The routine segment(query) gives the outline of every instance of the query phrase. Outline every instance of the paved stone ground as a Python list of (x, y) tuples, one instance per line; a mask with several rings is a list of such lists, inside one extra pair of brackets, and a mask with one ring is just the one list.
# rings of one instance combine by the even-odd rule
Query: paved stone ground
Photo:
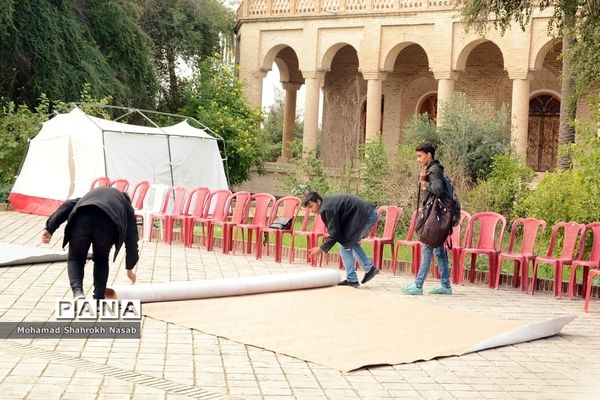
[[(403, 365), (377, 367), (346, 373), (148, 318), (143, 319), (142, 338), (138, 340), (78, 339), (0, 339), (0, 399), (227, 399), (600, 399), (600, 302), (592, 303), (592, 313), (583, 313), (581, 300), (556, 300), (548, 294), (525, 295), (507, 287), (496, 292), (478, 284), (456, 287), (454, 296), (421, 296), (419, 301), (498, 317), (533, 321), (573, 313), (579, 317), (567, 326), (559, 336), (458, 357), (452, 357)], [(137, 269), (139, 282), (158, 282), (253, 275), (308, 269), (304, 264), (276, 264), (267, 256), (261, 262), (245, 256), (227, 256), (197, 248), (186, 249), (179, 242), (169, 246), (159, 242), (143, 242), (141, 246), (141, 258)], [(70, 298), (65, 262), (0, 268), (0, 321), (53, 321), (55, 299)], [(9, 212), (0, 212), (0, 241), (37, 246), (45, 218)], [(359, 290), (371, 290), (382, 296), (400, 297), (400, 287), (410, 282), (409, 275), (394, 276), (385, 271)], [(127, 283), (121, 253), (116, 264), (112, 266), (109, 283)], [(349, 351), (353, 340), (376, 340), (377, 326), (372, 331), (350, 340)], [(62, 241), (62, 230), (53, 236), (52, 246), (58, 250)], [(86, 280), (86, 293), (91, 294), (91, 267)], [(445, 337), (440, 326), (440, 341)], [(398, 341), (401, 346), (402, 336), (399, 331)]]

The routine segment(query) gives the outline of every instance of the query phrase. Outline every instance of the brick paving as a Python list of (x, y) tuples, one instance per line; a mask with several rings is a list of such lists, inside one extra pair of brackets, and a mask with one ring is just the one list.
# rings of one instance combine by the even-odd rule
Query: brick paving
[[(453, 296), (420, 296), (419, 301), (497, 317), (535, 321), (571, 313), (578, 316), (559, 336), (467, 355), (401, 365), (375, 367), (347, 373), (148, 318), (143, 318), (142, 339), (0, 339), (0, 399), (267, 399), (561, 399), (590, 400), (600, 398), (600, 300), (593, 301), (590, 314), (583, 313), (582, 300), (555, 300), (548, 292), (529, 296), (506, 286), (494, 292), (483, 285), (456, 286)], [(293, 265), (274, 263), (271, 256), (258, 261), (253, 256), (225, 255), (198, 248), (185, 248), (177, 241), (170, 246), (155, 241), (141, 243), (141, 258), (137, 268), (139, 282), (158, 282), (244, 276), (310, 269), (300, 261)], [(55, 299), (70, 298), (65, 262), (0, 268), (0, 321), (53, 321)], [(39, 237), (45, 221), (43, 217), (0, 211), (0, 242), (40, 246)], [(400, 287), (411, 281), (408, 274), (394, 276), (385, 271), (359, 290), (371, 290), (382, 296), (400, 297)], [(109, 284), (127, 282), (121, 253), (110, 273)], [(372, 331), (351, 340), (376, 340), (377, 326)], [(62, 230), (53, 235), (52, 247), (60, 249)], [(91, 268), (87, 268), (86, 293), (91, 296)], [(398, 332), (398, 344), (402, 344), (402, 334)], [(444, 333), (440, 326), (440, 341)]]

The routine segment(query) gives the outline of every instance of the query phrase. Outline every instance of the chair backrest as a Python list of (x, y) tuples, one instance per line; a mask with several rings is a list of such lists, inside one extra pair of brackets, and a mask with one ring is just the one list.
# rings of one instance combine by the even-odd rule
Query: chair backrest
[(176, 215), (181, 215), (183, 211), (183, 206), (187, 191), (186, 187), (179, 186), (177, 187), (169, 187), (165, 195), (163, 200), (163, 204), (161, 208), (161, 214)]
[[(510, 253), (517, 253), (530, 255), (534, 254), (535, 243), (539, 232), (543, 231), (546, 226), (546, 222), (535, 218), (518, 218), (512, 223), (509, 244), (507, 251)], [(517, 240), (517, 236), (521, 231), (521, 247), (518, 251), (515, 247)]]
[(183, 214), (198, 217), (203, 217), (206, 207), (206, 200), (211, 190), (207, 187), (197, 187), (192, 190), (187, 196), (183, 210)]
[(312, 229), (311, 231), (316, 234), (325, 235), (327, 232), (327, 227), (323, 221), (320, 215), (321, 214), (316, 214), (313, 221)]
[(227, 218), (228, 214), (228, 209), (226, 209), (226, 205), (227, 201), (232, 194), (231, 190), (225, 189), (219, 189), (210, 192), (207, 198), (204, 213), (204, 218), (209, 218), (215, 221), (223, 221)]
[(298, 212), (300, 208), (301, 203), (301, 199), (295, 196), (286, 196), (276, 200), (272, 208), (271, 213), (269, 220), (269, 223), (271, 223), (279, 216), (288, 217), (293, 219), (292, 224), (292, 228), (294, 225), (294, 221)]
[(451, 233), (450, 238), (453, 247), (463, 247), (466, 239), (466, 235), (461, 235), (462, 231), (463, 224), (468, 225), (471, 218), (471, 214), (466, 211), (461, 210), (461, 214), (458, 225), (454, 226)]
[(250, 201), (251, 195), (248, 191), (238, 191), (230, 195), (225, 206), (225, 209), (230, 216), (231, 214), (231, 222), (237, 224), (246, 222), (245, 218), (247, 217), (247, 208)]
[(110, 182), (110, 186), (113, 187), (122, 192), (127, 192), (128, 189), (130, 184), (128, 180), (124, 179), (117, 179)]
[(410, 241), (414, 240), (413, 236), (415, 232), (415, 228), (418, 214), (418, 210), (414, 210), (411, 216), (409, 228), (407, 234), (406, 241)]
[(143, 202), (143, 206), (142, 210), (147, 212), (156, 213), (160, 213), (162, 210), (164, 202), (166, 195), (169, 191), (169, 186), (162, 184), (150, 184), (146, 195)]
[[(500, 214), (493, 212), (481, 212), (473, 215), (472, 216), (469, 222), (466, 241), (466, 247), (471, 248), (476, 248), (482, 250), (491, 250), (500, 251), (506, 225), (506, 218)], [(475, 228), (478, 228), (477, 239), (477, 245), (473, 245), (474, 236), (476, 235)], [(498, 225), (500, 225), (500, 229), (498, 229)]]
[(579, 256), (578, 257), (579, 260), (584, 260), (586, 253), (586, 241), (589, 232), (592, 236), (591, 242), (591, 246), (589, 249), (589, 256), (586, 260), (591, 261), (600, 262), (600, 222), (592, 222), (594, 223), (587, 224), (581, 240)]
[[(383, 230), (382, 235), (378, 238), (385, 240), (391, 240), (394, 238), (397, 222), (403, 211), (403, 209), (399, 207), (391, 205), (385, 206), (380, 206), (377, 211), (380, 220), (382, 214), (385, 214), (385, 218), (383, 222)], [(372, 237), (376, 237), (378, 226), (376, 223), (371, 231)]]
[(266, 193), (257, 193), (252, 195), (249, 204), (247, 208), (247, 215), (246, 220), (249, 220), (250, 216), (252, 219), (252, 224), (259, 226), (266, 226), (268, 221), (270, 208), (275, 202), (275, 198), (272, 194)]
[(546, 255), (551, 258), (555, 252), (555, 248), (557, 244), (560, 233), (562, 232), (562, 247), (558, 258), (573, 259), (574, 252), (580, 238), (580, 234), (584, 232), (585, 228), (585, 225), (574, 222), (558, 222), (553, 226), (551, 236), (550, 243)]
[(94, 189), (98, 187), (105, 187), (110, 186), (110, 178), (103, 176), (105, 177), (99, 177), (92, 181), (90, 188), (90, 190)]
[(134, 209), (142, 209), (146, 195), (150, 186), (148, 180), (143, 180), (138, 183), (134, 188), (131, 195), (132, 204)]

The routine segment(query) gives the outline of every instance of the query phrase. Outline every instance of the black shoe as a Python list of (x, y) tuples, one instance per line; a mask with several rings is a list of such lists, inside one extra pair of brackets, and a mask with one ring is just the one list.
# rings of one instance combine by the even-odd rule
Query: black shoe
[(356, 288), (357, 288), (360, 286), (359, 282), (350, 282), (346, 280), (345, 280), (338, 283), (338, 286), (350, 286)]
[(81, 290), (75, 290), (74, 289), (73, 294), (74, 299), (85, 299), (85, 296), (83, 291)]
[(363, 280), (360, 282), (363, 284), (367, 283), (369, 281), (376, 275), (379, 273), (379, 269), (374, 266), (372, 266), (372, 268), (365, 274)]

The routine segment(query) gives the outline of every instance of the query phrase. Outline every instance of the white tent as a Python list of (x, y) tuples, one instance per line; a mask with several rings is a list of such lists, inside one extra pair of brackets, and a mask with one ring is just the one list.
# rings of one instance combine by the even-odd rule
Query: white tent
[(69, 113), (58, 115), (46, 122), (36, 137), (31, 140), (26, 158), (9, 197), (10, 202), (17, 211), (49, 216), (65, 199), (80, 197), (88, 191), (93, 180), (104, 175), (112, 179), (126, 178), (132, 186), (142, 180), (162, 184), (189, 187), (205, 186), (214, 190), (228, 187), (223, 164), (216, 139), (203, 130), (192, 127), (186, 121), (167, 127), (159, 128), (131, 125), (89, 116), (77, 107)]

